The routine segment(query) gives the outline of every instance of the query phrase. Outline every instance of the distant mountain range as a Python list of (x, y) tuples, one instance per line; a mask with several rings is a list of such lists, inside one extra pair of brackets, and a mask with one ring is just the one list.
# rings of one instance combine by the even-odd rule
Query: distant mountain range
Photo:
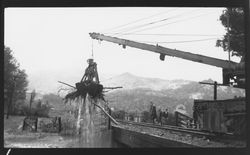
[(172, 89), (176, 89), (181, 87), (181, 86), (189, 83), (192, 81), (182, 80), (165, 80), (157, 78), (149, 78), (136, 76), (127, 72), (120, 75), (114, 77), (103, 82), (102, 83), (103, 85), (108, 87), (117, 86), (122, 86), (124, 90), (125, 89), (135, 89), (140, 88), (156, 90)]
[[(198, 82), (178, 79), (179, 80), (166, 80), (154, 78), (150, 78), (140, 77), (133, 75), (129, 73), (125, 73), (104, 82), (103, 83), (104, 86), (123, 86), (123, 88), (121, 89), (111, 91), (106, 94), (106, 98), (110, 101), (110, 105), (117, 109), (134, 112), (141, 112), (149, 108), (150, 101), (153, 101), (156, 105), (158, 110), (160, 108), (164, 109), (167, 108), (172, 112), (176, 110), (179, 105), (184, 105), (186, 111), (191, 117), (193, 110), (192, 110), (194, 99), (198, 99), (213, 100), (214, 90), (212, 85), (207, 85), (199, 84)], [(245, 97), (245, 90), (241, 89), (223, 86), (219, 86), (217, 89), (217, 99), (221, 100), (224, 99), (230, 99), (236, 97)], [(214, 81), (210, 79), (206, 80), (203, 82), (213, 83)]]
[[(52, 72), (54, 71), (40, 71), (40, 72), (29, 74), (28, 75), (28, 82), (29, 80), (28, 90), (31, 91), (34, 89), (38, 92), (42, 94), (55, 93), (57, 93), (60, 88), (62, 87), (69, 88), (69, 87), (62, 84), (58, 83), (58, 81), (61, 81), (69, 84), (74, 86), (77, 81), (78, 83), (81, 79), (83, 75), (83, 73), (79, 73), (75, 71), (72, 71), (66, 74), (62, 71)], [(111, 75), (106, 74), (104, 75), (100, 75), (100, 79), (103, 80), (109, 79)]]
[[(182, 85), (190, 83), (192, 81), (182, 80), (167, 80), (156, 78), (149, 78), (136, 76), (132, 74), (127, 72), (117, 76), (110, 77), (110, 75), (99, 75), (101, 80), (101, 84), (104, 86), (108, 87), (117, 86), (122, 86), (124, 90), (125, 89), (129, 89), (144, 88), (155, 90), (171, 89), (175, 89), (181, 87)], [(82, 75), (79, 76), (79, 75), (70, 73), (66, 75), (62, 73), (58, 73), (52, 72), (47, 73), (42, 73), (30, 75), (29, 76), (29, 90), (33, 90), (34, 89), (38, 92), (42, 93), (43, 94), (49, 93), (53, 93), (57, 92), (59, 88), (63, 84), (59, 84), (58, 81), (62, 81), (72, 85), (75, 85), (76, 82), (80, 81)]]
[[(121, 86), (124, 88), (109, 91), (109, 92), (105, 94), (106, 99), (110, 102), (109, 104), (116, 109), (124, 110), (129, 112), (141, 112), (148, 109), (151, 100), (157, 105), (157, 109), (162, 108), (168, 108), (172, 112), (180, 105), (184, 105), (185, 109), (189, 115), (193, 115), (192, 114), (193, 99), (202, 99), (213, 100), (213, 86), (200, 84), (197, 82), (179, 79), (177, 80), (167, 80), (155, 78), (149, 78), (136, 76), (129, 73), (125, 73), (120, 75), (109, 78), (104, 78), (104, 76), (100, 75), (101, 79), (101, 83), (105, 87), (112, 87)], [(36, 88), (36, 92), (41, 94), (52, 93), (57, 93), (60, 85), (57, 81), (61, 80), (70, 84), (74, 85), (75, 82), (80, 81), (81, 77), (79, 76), (71, 76), (71, 80), (67, 80), (69, 75), (56, 75), (52, 73), (50, 75), (34, 76), (30, 78), (30, 87)], [(245, 91), (241, 89), (233, 88), (224, 86), (220, 86), (217, 89), (217, 99), (228, 99), (241, 96), (245, 96)], [(210, 78), (209, 80), (205, 80), (205, 82), (214, 83)]]

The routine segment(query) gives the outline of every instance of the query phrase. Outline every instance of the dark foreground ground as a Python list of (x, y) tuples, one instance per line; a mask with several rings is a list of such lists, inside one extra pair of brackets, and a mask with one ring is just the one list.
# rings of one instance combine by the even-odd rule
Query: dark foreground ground
[(84, 148), (88, 147), (113, 148), (120, 147), (119, 145), (112, 140), (112, 135), (111, 130), (108, 130), (104, 132), (104, 133), (100, 135), (96, 135), (91, 143), (87, 142), (86, 141), (86, 137), (72, 136), (63, 136), (57, 133), (32, 132), (22, 131), (22, 125), (24, 117), (25, 116), (10, 116), (9, 119), (4, 118), (4, 147), (7, 148)]

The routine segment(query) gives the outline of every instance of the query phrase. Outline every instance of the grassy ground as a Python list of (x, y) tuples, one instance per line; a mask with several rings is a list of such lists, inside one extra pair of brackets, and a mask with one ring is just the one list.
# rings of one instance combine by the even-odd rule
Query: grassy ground
[(4, 119), (4, 147), (7, 148), (61, 148), (66, 147), (68, 143), (69, 143), (73, 140), (70, 139), (66, 140), (61, 136), (55, 133), (46, 133), (30, 132), (22, 131), (22, 125), (24, 118), (24, 116), (10, 116), (7, 120), (5, 116)]
[[(96, 131), (95, 136), (91, 138), (93, 142), (89, 143), (85, 143), (87, 137), (83, 135), (80, 138), (77, 134), (77, 136), (67, 135), (69, 136), (62, 136), (66, 133), (64, 132), (60, 133), (62, 134), (54, 133), (34, 132), (22, 131), (22, 129), (23, 121), (25, 117), (23, 116), (11, 116), (7, 120), (5, 116), (4, 118), (4, 147), (7, 148), (70, 148), (93, 147), (102, 147), (107, 148), (112, 147), (111, 140), (111, 131), (107, 131), (103, 132), (100, 130)], [(100, 127), (97, 129), (106, 128), (106, 123), (103, 127), (102, 122), (98, 122), (101, 120), (95, 120), (95, 123)], [(65, 129), (68, 132), (72, 130), (69, 128)], [(67, 122), (65, 123), (69, 123), (71, 122)]]
[(4, 116), (4, 131), (13, 132), (17, 132), (19, 127), (20, 128), (21, 128), (23, 121), (25, 117), (23, 116), (9, 116), (8, 120), (7, 118), (6, 120), (6, 116)]

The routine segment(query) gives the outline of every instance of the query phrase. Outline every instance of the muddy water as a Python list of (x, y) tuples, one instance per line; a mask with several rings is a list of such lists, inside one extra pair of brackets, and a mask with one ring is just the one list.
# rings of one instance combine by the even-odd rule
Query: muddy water
[(68, 140), (66, 139), (71, 139), (71, 142), (65, 147), (70, 148), (117, 148), (121, 147), (121, 145), (115, 142), (112, 138), (112, 131), (110, 130), (108, 130), (104, 132), (98, 136), (93, 137), (92, 142), (85, 142), (87, 141), (86, 138), (88, 137), (82, 137), (84, 136), (78, 137), (70, 137), (64, 139)]
[[(89, 102), (86, 102), (82, 108), (82, 114), (81, 118), (82, 120), (80, 124), (81, 128), (81, 134), (76, 136), (63, 136), (59, 134), (53, 133), (43, 133), (23, 132), (21, 128), (18, 127), (19, 126), (21, 127), (24, 117), (19, 117), (11, 116), (8, 120), (4, 119), (4, 147), (19, 148), (113, 148), (122, 147), (118, 144), (112, 139), (112, 130), (108, 130), (108, 120), (105, 116), (103, 112), (99, 110), (99, 109)], [(11, 130), (16, 129), (15, 132)], [(98, 103), (101, 104), (103, 103)]]
[[(94, 101), (92, 100), (87, 97), (85, 103), (82, 108), (82, 113), (81, 117), (82, 121), (80, 122), (81, 130), (80, 128), (80, 133), (78, 136), (65, 138), (63, 139), (71, 139), (71, 141), (67, 146), (67, 147), (80, 148), (93, 148), (100, 147), (102, 148), (119, 147), (117, 143), (112, 139), (112, 130), (108, 130), (108, 119), (105, 115), (99, 108), (90, 103)], [(96, 103), (103, 107), (105, 106), (104, 104), (106, 103), (98, 102)]]

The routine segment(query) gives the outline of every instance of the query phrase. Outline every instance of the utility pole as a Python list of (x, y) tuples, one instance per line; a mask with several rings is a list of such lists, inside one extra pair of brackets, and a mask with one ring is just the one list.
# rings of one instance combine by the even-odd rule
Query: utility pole
[(33, 92), (31, 94), (30, 101), (29, 112), (29, 116), (31, 116), (31, 109), (32, 103), (34, 100), (36, 94), (34, 89)]
[(214, 100), (217, 100), (217, 82), (215, 80), (214, 85)]
[(198, 83), (203, 84), (213, 85), (214, 87), (214, 100), (217, 100), (217, 86), (227, 86), (229, 85), (219, 84), (215, 81), (214, 83), (200, 82)]

